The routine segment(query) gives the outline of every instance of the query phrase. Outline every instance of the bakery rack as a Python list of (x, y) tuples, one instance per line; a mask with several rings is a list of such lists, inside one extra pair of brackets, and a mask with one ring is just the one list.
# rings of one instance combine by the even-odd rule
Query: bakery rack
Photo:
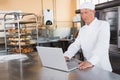
[[(5, 37), (5, 48), (8, 54), (14, 54), (12, 53), (22, 54), (26, 54), (31, 53), (35, 51), (35, 48), (37, 44), (38, 34), (38, 19), (37, 15), (36, 15), (33, 13), (18, 13), (14, 12), (12, 13), (8, 13), (4, 15), (4, 31), (6, 36)], [(9, 16), (13, 16), (13, 18), (9, 18)]]

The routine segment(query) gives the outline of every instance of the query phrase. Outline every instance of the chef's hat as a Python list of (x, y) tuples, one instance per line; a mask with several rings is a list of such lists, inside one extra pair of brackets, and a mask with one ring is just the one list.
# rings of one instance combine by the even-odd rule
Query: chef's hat
[(83, 3), (80, 7), (80, 9), (88, 9), (95, 10), (95, 5), (89, 2), (87, 2)]

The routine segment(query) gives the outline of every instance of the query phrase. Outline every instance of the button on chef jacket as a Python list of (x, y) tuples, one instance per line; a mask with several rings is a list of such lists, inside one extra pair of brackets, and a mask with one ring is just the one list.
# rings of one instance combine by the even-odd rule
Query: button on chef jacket
[(77, 37), (75, 41), (69, 46), (67, 51), (64, 54), (64, 56), (66, 56), (70, 58), (71, 58), (77, 53), (80, 48), (82, 49), (84, 57), (86, 58), (86, 60), (93, 64), (95, 66), (108, 71), (112, 71), (112, 70), (109, 58), (109, 49), (110, 33), (110, 27), (109, 23), (105, 21), (99, 20), (96, 18), (88, 25), (86, 25), (81, 28), (80, 29)]

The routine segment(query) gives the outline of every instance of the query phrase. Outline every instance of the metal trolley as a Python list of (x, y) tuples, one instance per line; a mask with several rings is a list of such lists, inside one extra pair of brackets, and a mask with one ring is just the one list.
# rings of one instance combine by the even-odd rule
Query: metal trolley
[(34, 52), (36, 48), (35, 48), (37, 44), (38, 36), (38, 19), (37, 15), (36, 15), (33, 13), (21, 13), (11, 12), (13, 13), (8, 13), (4, 15), (4, 24), (5, 40), (5, 48), (7, 52), (7, 54), (16, 54), (14, 53), (21, 54), (27, 54), (32, 53)]

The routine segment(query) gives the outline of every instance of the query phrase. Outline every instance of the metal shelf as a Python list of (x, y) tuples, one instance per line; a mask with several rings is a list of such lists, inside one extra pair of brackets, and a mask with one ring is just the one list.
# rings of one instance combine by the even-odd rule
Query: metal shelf
[[(5, 38), (5, 47), (7, 52), (8, 50), (8, 53), (11, 53), (12, 50), (15, 49), (17, 51), (16, 49), (18, 49), (17, 55), (19, 52), (19, 54), (23, 54), (25, 52), (26, 55), (27, 52), (31, 53), (35, 51), (28, 52), (30, 51), (27, 50), (29, 49), (27, 48), (32, 49), (35, 47), (32, 47), (37, 45), (38, 33), (38, 18), (35, 14), (31, 13), (7, 13), (6, 15), (5, 13), (4, 20), (4, 27), (5, 25), (4, 31), (6, 35)], [(7, 16), (11, 16), (10, 15), (15, 17), (11, 19), (13, 20), (8, 19)], [(8, 38), (17, 38), (15, 39), (11, 40)], [(26, 51), (23, 51), (23, 47), (26, 50)], [(31, 15), (33, 19), (27, 17), (31, 17)], [(25, 44), (19, 44), (23, 42)], [(28, 39), (29, 37), (27, 36), (30, 36), (30, 39)], [(10, 44), (13, 42), (15, 44)], [(37, 42), (32, 42), (32, 41), (36, 41)], [(16, 52), (12, 52), (12, 53), (16, 53)], [(24, 38), (24, 40), (21, 39)], [(9, 51), (8, 49), (9, 47)]]

